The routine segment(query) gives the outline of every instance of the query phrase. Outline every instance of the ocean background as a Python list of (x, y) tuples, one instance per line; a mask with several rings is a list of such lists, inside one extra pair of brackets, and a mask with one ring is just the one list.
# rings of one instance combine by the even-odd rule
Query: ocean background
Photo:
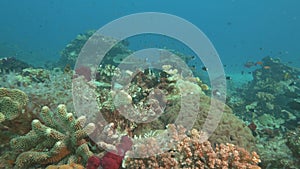
[[(72, 40), (79, 34), (92, 29), (98, 29), (113, 20), (126, 15), (142, 12), (161, 12), (176, 15), (185, 19), (192, 23), (205, 33), (212, 42), (218, 52), (223, 64), (226, 65), (225, 70), (228, 74), (240, 74), (241, 71), (250, 71), (243, 66), (245, 62), (251, 61), (256, 62), (265, 56), (278, 57), (284, 62), (291, 64), (299, 68), (300, 52), (299, 48), (300, 32), (300, 13), (299, 11), (300, 1), (296, 0), (291, 0), (287, 1), (281, 0), (253, 0), (249, 1), (243, 0), (225, 0), (221, 1), (215, 0), (208, 1), (198, 0), (185, 1), (175, 0), (166, 0), (162, 1), (154, 0), (150, 1), (146, 0), (129, 0), (125, 1), (115, 0), (89, 0), (85, 1), (81, 0), (49, 0), (45, 1), (37, 0), (0, 0), (0, 19), (1, 23), (0, 32), (0, 57), (7, 57), (12, 56), (38, 66), (42, 66), (49, 61), (56, 62), (60, 56), (60, 51)], [(242, 75), (247, 78), (251, 75)]]

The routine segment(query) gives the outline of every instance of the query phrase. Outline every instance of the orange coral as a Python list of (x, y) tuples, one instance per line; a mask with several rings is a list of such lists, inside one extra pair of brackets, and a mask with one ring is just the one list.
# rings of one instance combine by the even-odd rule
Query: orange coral
[(84, 167), (82, 165), (74, 163), (70, 163), (72, 164), (60, 165), (50, 165), (45, 169), (84, 169)]
[[(169, 125), (169, 130), (171, 134), (174, 139), (173, 141), (177, 141), (176, 145), (167, 152), (157, 155), (146, 158), (136, 159), (126, 158), (126, 168), (145, 168), (145, 166), (156, 169), (163, 168), (188, 168), (193, 169), (197, 168), (200, 169), (209, 168), (222, 169), (226, 168), (243, 169), (259, 169), (261, 168), (257, 165), (260, 161), (259, 157), (255, 151), (251, 153), (244, 149), (229, 143), (217, 145), (214, 149), (210, 142), (206, 141), (202, 143), (199, 141), (201, 137), (205, 133), (202, 133), (195, 129), (193, 129), (186, 134), (182, 128), (183, 127), (177, 127), (174, 125)], [(174, 132), (179, 131), (181, 132)]]

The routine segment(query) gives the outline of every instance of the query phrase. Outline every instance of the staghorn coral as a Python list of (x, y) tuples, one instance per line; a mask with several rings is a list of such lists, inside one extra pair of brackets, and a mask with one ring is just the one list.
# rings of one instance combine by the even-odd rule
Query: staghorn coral
[(14, 89), (0, 88), (0, 122), (4, 121), (5, 120), (11, 120), (19, 116), (20, 113), (24, 107), (27, 103), (28, 102), (28, 98), (26, 94), (22, 91), (17, 89)]
[[(125, 161), (126, 168), (142, 169), (147, 168), (163, 168), (167, 169), (176, 168), (202, 169), (207, 168), (213, 168), (217, 169), (229, 168), (242, 169), (240, 168), (249, 169), (259, 169), (261, 168), (257, 165), (260, 161), (259, 156), (254, 152), (251, 153), (242, 148), (236, 146), (232, 144), (222, 144), (218, 145), (214, 148), (212, 147), (210, 142), (206, 141), (202, 143), (200, 142), (201, 138), (205, 133), (200, 132), (195, 129), (193, 129), (186, 133), (183, 127), (173, 125), (169, 125), (168, 128), (171, 140), (166, 139), (165, 143), (175, 141), (175, 144), (171, 147), (169, 151), (164, 152), (158, 155), (156, 155), (146, 158), (140, 158), (134, 159), (130, 158), (126, 158)], [(152, 138), (152, 143), (148, 144), (143, 143), (139, 145), (135, 146), (136, 152), (145, 153), (145, 150), (153, 150), (156, 140)]]
[(41, 121), (37, 119), (32, 121), (32, 130), (24, 136), (17, 137), (11, 140), (10, 144), (13, 149), (17, 151), (24, 151), (17, 157), (14, 168), (26, 168), (36, 164), (63, 163), (67, 161), (70, 163), (72, 162), (81, 163), (85, 163), (89, 157), (94, 154), (90, 150), (84, 138), (90, 133), (93, 132), (95, 127), (93, 123), (90, 123), (84, 127), (83, 126), (85, 122), (85, 118), (83, 115), (76, 120), (72, 113), (68, 113), (65, 105), (62, 104), (57, 107), (57, 112), (53, 113), (48, 107), (44, 106), (40, 114)]

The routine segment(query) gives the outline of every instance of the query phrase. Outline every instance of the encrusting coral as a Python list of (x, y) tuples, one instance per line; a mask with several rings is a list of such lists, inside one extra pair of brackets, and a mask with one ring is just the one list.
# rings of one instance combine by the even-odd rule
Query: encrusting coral
[(27, 104), (28, 100), (28, 98), (26, 94), (22, 91), (17, 89), (14, 89), (0, 88), (0, 123), (5, 120), (11, 120), (17, 117), (18, 117), (21, 112), (23, 107)]
[(57, 112), (53, 113), (48, 107), (44, 106), (40, 114), (41, 121), (37, 119), (32, 121), (32, 130), (24, 136), (17, 137), (11, 140), (10, 143), (11, 147), (17, 151), (24, 151), (17, 157), (14, 168), (18, 169), (23, 168), (27, 168), (28, 166), (48, 164), (54, 164), (59, 162), (60, 164), (68, 162), (69, 163), (85, 163), (89, 157), (94, 154), (90, 151), (86, 141), (84, 138), (94, 131), (95, 127), (94, 123), (90, 123), (84, 127), (83, 126), (85, 122), (85, 118), (86, 117), (82, 116), (76, 119), (72, 113), (68, 113), (65, 105), (62, 104), (57, 107)]

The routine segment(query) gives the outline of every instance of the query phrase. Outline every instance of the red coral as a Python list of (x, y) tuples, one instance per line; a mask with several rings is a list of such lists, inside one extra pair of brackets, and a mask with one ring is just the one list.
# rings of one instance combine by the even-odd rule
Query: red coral
[[(121, 139), (121, 143), (116, 146), (117, 152), (115, 151), (108, 152), (100, 159), (97, 157), (96, 156), (97, 159), (94, 158), (95, 156), (90, 157), (87, 164), (87, 169), (95, 169), (101, 165), (102, 168), (105, 169), (119, 169), (121, 165), (126, 152), (131, 149), (132, 145), (133, 144), (131, 139), (127, 136), (123, 136)], [(92, 167), (97, 165), (95, 165), (95, 164), (99, 165), (95, 168)], [(98, 162), (97, 160), (99, 160), (99, 164)]]
[(123, 157), (123, 156), (118, 155), (112, 152), (107, 152), (100, 160), (101, 167), (104, 169), (119, 169), (122, 163)]
[(100, 165), (100, 159), (96, 156), (92, 156), (88, 159), (86, 167), (88, 169), (98, 169), (98, 168)]

